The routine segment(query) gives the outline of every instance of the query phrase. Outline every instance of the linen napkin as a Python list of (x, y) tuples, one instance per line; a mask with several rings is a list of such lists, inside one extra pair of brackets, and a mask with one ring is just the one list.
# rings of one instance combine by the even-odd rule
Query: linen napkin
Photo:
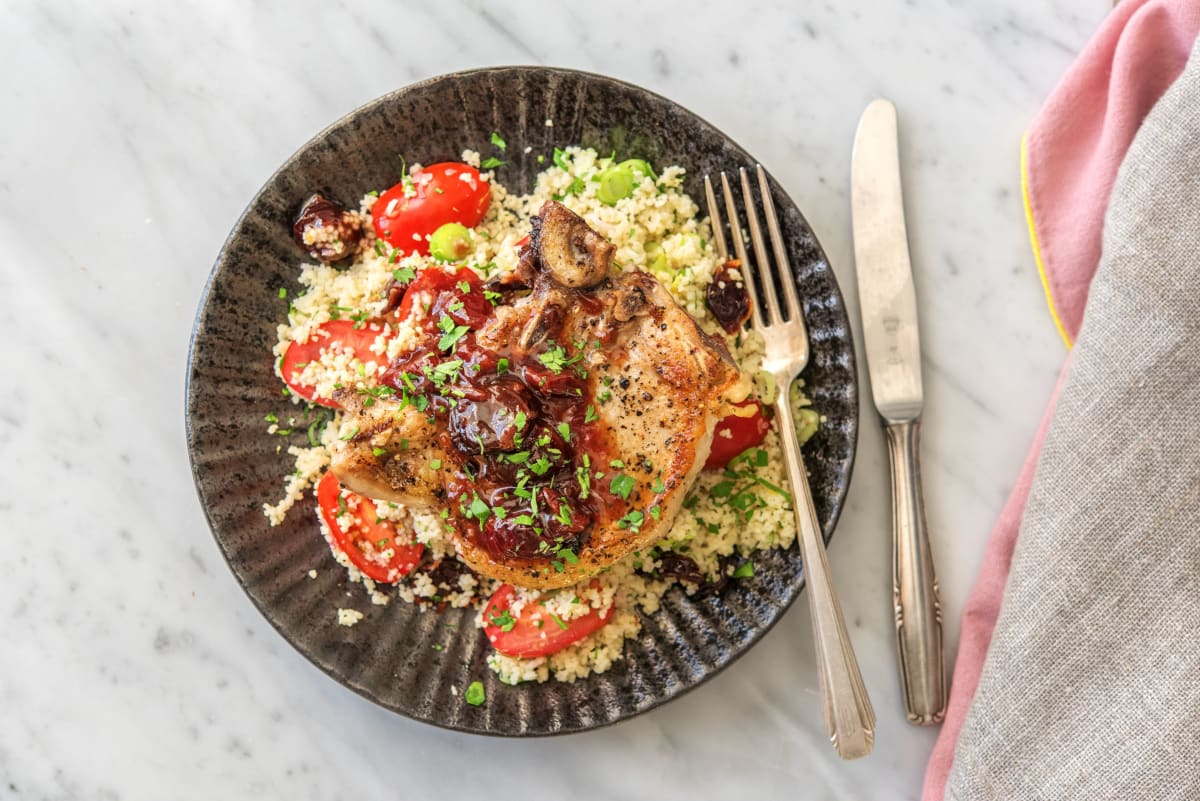
[[(924, 798), (1197, 798), (1198, 771), (1195, 680), (1177, 669), (1198, 667), (1195, 646), (1179, 639), (1181, 627), (1200, 625), (1195, 605), (1200, 559), (1189, 547), (1186, 527), (1196, 516), (1195, 442), (1185, 428), (1197, 400), (1189, 394), (1200, 353), (1189, 341), (1189, 308), (1198, 298), (1189, 258), (1200, 262), (1198, 165), (1188, 163), (1200, 143), (1169, 137), (1179, 126), (1200, 132), (1200, 69), (1193, 63), (1139, 132), (1142, 117), (1181, 68), (1200, 25), (1200, 3), (1126, 0), (1110, 17), (1034, 122), (1023, 158), (1031, 232), (1051, 304), (1065, 337), (1073, 338), (1086, 318), (1074, 364), (1066, 365), (1054, 400), (989, 543), (980, 577), (969, 599), (946, 722), (927, 771)], [(1084, 302), (1100, 253), (1100, 224), (1117, 169), (1135, 132), (1139, 137), (1116, 187), (1105, 236), (1105, 258), (1084, 317)], [(1032, 491), (1008, 590), (1004, 589), (1022, 516)], [(1049, 427), (1050, 438), (1040, 464), (1037, 460)]]

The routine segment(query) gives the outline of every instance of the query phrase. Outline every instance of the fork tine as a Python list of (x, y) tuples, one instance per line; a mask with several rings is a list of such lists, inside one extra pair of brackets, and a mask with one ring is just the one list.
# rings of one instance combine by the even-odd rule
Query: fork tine
[(783, 321), (775, 287), (774, 274), (762, 234), (747, 173), (744, 168), (738, 168), (749, 231), (757, 262), (757, 268), (761, 281), (770, 324), (777, 324)]
[(723, 223), (715, 197), (710, 177), (706, 174), (704, 178), (705, 195), (714, 239), (719, 257), (723, 263), (729, 260), (728, 250), (723, 229)]
[(722, 171), (720, 175), (725, 204), (730, 223), (731, 235), (743, 278), (748, 290), (750, 301), (752, 327), (757, 330), (761, 330), (764, 326), (764, 321), (760, 308), (759, 295), (753, 275), (754, 269), (748, 258), (745, 248), (744, 239), (738, 218), (737, 208), (726, 173)]
[(802, 325), (804, 320), (796, 287), (795, 278), (789, 262), (766, 174), (761, 164), (757, 164), (756, 169), (764, 214), (772, 245), (776, 268), (780, 273), (789, 319), (791, 321), (799, 320)]

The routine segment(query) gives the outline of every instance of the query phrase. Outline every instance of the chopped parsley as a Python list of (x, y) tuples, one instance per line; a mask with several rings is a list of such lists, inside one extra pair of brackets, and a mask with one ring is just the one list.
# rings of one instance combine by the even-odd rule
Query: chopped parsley
[(630, 494), (634, 488), (636, 483), (633, 478), (624, 474), (617, 474), (611, 479), (610, 488), (611, 492), (624, 500), (628, 500)]
[(413, 281), (415, 278), (415, 271), (410, 267), (403, 267), (405, 268), (393, 269), (392, 274), (393, 278), (399, 283), (405, 283)]
[(478, 681), (471, 682), (466, 691), (464, 697), (467, 703), (473, 706), (481, 706), (486, 700), (486, 694), (482, 682)]
[(440, 470), (442, 466), (442, 463), (440, 459), (434, 459), (429, 462), (429, 468), (433, 470)]
[(507, 164), (507, 162), (495, 157), (489, 157), (480, 164), (483, 169), (492, 169)]
[(470, 504), (465, 511), (465, 517), (476, 519), (480, 525), (484, 524), (491, 513), (490, 507), (476, 494)]
[(548, 613), (551, 619), (559, 628), (563, 630), (567, 630), (568, 626), (560, 617), (553, 613)]
[(505, 141), (498, 133), (492, 132), (490, 139), (491, 143), (502, 151), (506, 150), (507, 145)]
[(594, 406), (588, 405), (586, 409), (585, 418), (584, 422), (589, 423), (593, 422), (599, 419), (599, 417), (595, 411)]
[(514, 628), (516, 621), (512, 616), (507, 608), (498, 614), (494, 614), (490, 616), (489, 621), (491, 625), (496, 626), (503, 632), (509, 632)]
[(570, 170), (570, 164), (565, 153), (561, 148), (555, 147), (553, 154), (553, 161), (555, 165), (564, 170)]
[(552, 348), (538, 355), (539, 361), (548, 369), (557, 374), (561, 373), (566, 367), (579, 361), (582, 357), (580, 354), (573, 357), (568, 357), (564, 349), (561, 346), (557, 345)]
[(496, 368), (497, 374), (502, 374), (507, 372), (509, 368), (509, 359), (502, 357), (498, 359)]
[(660, 494), (665, 491), (665, 487), (660, 477), (656, 477), (651, 487), (651, 491), (655, 494)]
[(558, 432), (566, 442), (571, 442), (571, 430), (569, 424), (565, 421), (558, 424), (556, 428)]
[(627, 529), (635, 533), (639, 531), (640, 527), (644, 522), (644, 514), (638, 510), (632, 510), (618, 521), (618, 528)]
[(590, 480), (589, 469), (585, 466), (581, 466), (576, 468), (576, 474), (577, 480), (580, 486), (580, 499), (585, 500), (589, 497), (590, 491)]
[(463, 360), (456, 358), (439, 364), (432, 368), (427, 367), (423, 368), (424, 375), (439, 388), (443, 387), (447, 382), (454, 380), (457, 376), (459, 371), (463, 365)]
[(452, 350), (459, 340), (469, 332), (469, 327), (464, 325), (455, 325), (453, 319), (447, 315), (442, 315), (438, 322), (438, 329), (443, 333), (438, 342), (438, 348), (442, 351), (448, 351)]
[(372, 452), (375, 457), (384, 457), (387, 453), (386, 449), (379, 447), (374, 447)]

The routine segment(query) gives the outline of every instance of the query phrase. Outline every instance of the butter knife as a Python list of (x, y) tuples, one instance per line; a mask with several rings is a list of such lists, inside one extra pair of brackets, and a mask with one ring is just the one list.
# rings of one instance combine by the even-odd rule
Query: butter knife
[(893, 595), (900, 672), (908, 721), (925, 726), (943, 720), (946, 701), (941, 610), (925, 513), (919, 459), (919, 434), (923, 398), (916, 300), (908, 248), (899, 166), (896, 109), (887, 99), (875, 99), (863, 112), (855, 139), (852, 161), (852, 212), (855, 258), (866, 353), (873, 399), (883, 421), (890, 455), (893, 529)]

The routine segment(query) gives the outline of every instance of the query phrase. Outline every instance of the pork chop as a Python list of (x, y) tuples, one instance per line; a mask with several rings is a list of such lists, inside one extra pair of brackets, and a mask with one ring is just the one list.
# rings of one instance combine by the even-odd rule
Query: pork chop
[(460, 556), (475, 572), (526, 587), (549, 589), (575, 584), (634, 552), (649, 549), (666, 534), (708, 456), (716, 422), (749, 394), (750, 382), (736, 367), (723, 343), (706, 335), (652, 274), (612, 269), (612, 246), (565, 206), (550, 201), (533, 220), (531, 237), (516, 272), (486, 286), (469, 270), (426, 269), (408, 289), (406, 320), (418, 334), (382, 375), (382, 393), (344, 392), (337, 396), (355, 433), (333, 458), (332, 470), (354, 492), (415, 507), (443, 509)]

